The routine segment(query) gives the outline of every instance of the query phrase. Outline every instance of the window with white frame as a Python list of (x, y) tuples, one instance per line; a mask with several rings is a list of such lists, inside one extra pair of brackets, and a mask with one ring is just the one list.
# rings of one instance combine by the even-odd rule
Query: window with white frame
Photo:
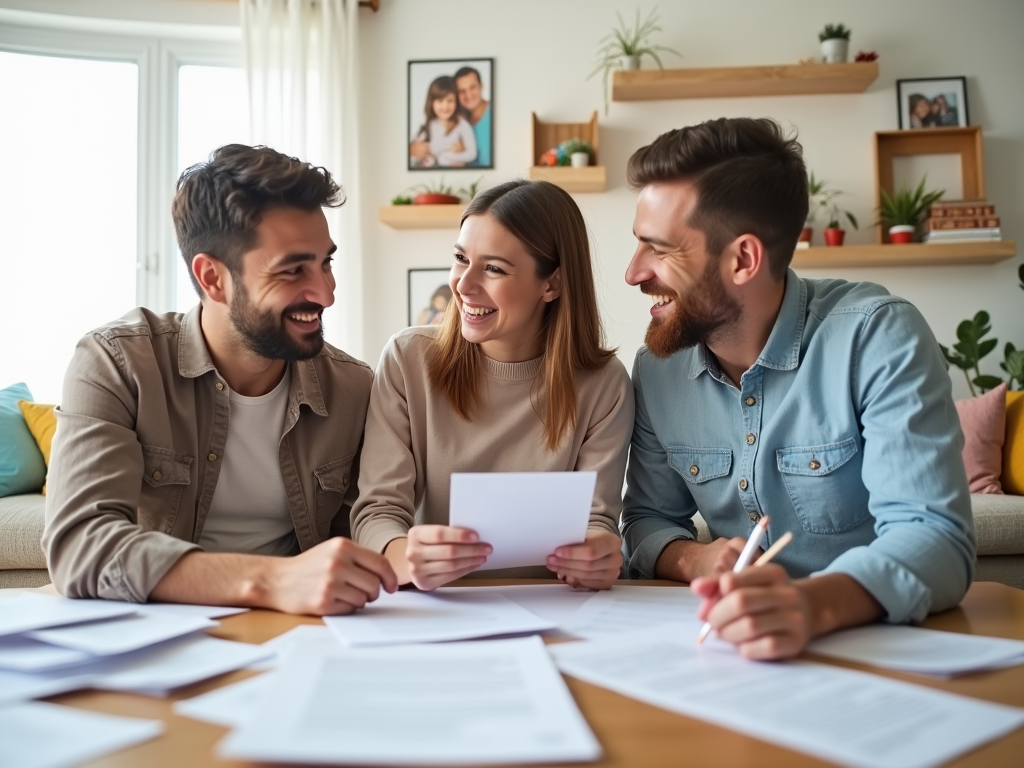
[(221, 144), (249, 141), (244, 70), (237, 40), (164, 38), (158, 35), (109, 34), (95, 30), (46, 29), (0, 25), (0, 388), (24, 380), (38, 402), (59, 402), (64, 372), (80, 336), (140, 305), (159, 311), (185, 311), (197, 302), (174, 240), (169, 208), (178, 174)]

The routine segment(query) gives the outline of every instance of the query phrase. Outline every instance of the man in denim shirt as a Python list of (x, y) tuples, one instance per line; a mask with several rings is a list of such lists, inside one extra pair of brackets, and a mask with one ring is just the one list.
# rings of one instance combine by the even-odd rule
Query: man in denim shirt
[[(815, 636), (880, 619), (899, 624), (957, 605), (972, 580), (976, 544), (961, 450), (963, 441), (940, 348), (915, 307), (871, 283), (801, 279), (788, 267), (808, 209), (807, 176), (800, 145), (769, 119), (719, 119), (664, 134), (630, 158), (627, 178), (639, 195), (633, 231), (639, 242), (625, 278), (653, 298), (652, 322), (633, 369), (636, 410), (622, 523), (630, 576), (687, 581), (704, 600), (699, 616), (749, 658), (794, 657)], [(753, 525), (764, 515), (771, 517), (765, 547), (790, 530), (796, 538), (769, 566), (730, 572)], [(707, 545), (696, 542), (692, 517), (699, 509), (715, 540)]]

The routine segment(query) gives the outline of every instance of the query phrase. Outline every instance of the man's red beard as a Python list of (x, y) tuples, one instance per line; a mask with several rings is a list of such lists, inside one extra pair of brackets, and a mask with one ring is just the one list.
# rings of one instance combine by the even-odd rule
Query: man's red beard
[(706, 344), (715, 333), (738, 320), (742, 315), (742, 306), (727, 294), (718, 274), (717, 259), (710, 259), (698, 283), (681, 296), (671, 291), (656, 281), (650, 281), (641, 285), (642, 293), (666, 296), (672, 299), (673, 311), (667, 319), (653, 318), (645, 335), (645, 343), (652, 354), (659, 358), (666, 358), (678, 351), (702, 343)]

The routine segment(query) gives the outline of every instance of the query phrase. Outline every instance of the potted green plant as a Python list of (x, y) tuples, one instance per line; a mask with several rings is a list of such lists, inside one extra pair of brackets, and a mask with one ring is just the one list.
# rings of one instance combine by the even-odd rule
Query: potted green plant
[(825, 63), (843, 63), (847, 61), (850, 36), (852, 32), (841, 23), (836, 25), (826, 24), (824, 28), (819, 34), (819, 39)]
[(416, 193), (412, 199), (412, 204), (417, 205), (448, 204), (457, 204), (461, 202), (460, 196), (456, 195), (451, 185), (446, 184), (443, 175), (439, 182), (420, 184), (410, 189)]
[(933, 190), (925, 192), (926, 175), (913, 191), (903, 186), (893, 195), (881, 189), (881, 201), (878, 207), (879, 217), (878, 223), (887, 227), (891, 244), (901, 244), (912, 242), (915, 231), (922, 217), (929, 207), (942, 198), (945, 190)]
[(656, 13), (656, 6), (642, 23), (638, 7), (636, 11), (635, 26), (628, 27), (620, 13), (616, 12), (619, 23), (618, 27), (600, 40), (594, 70), (587, 76), (588, 80), (601, 71), (605, 98), (605, 113), (608, 113), (608, 74), (615, 69), (630, 70), (640, 69), (641, 58), (646, 55), (654, 59), (660, 69), (664, 68), (658, 52), (669, 53), (680, 56), (678, 52), (670, 48), (652, 43), (649, 38), (653, 33), (663, 31)]
[(829, 220), (826, 228), (824, 232), (825, 241), (827, 246), (839, 246), (843, 245), (845, 234), (845, 230), (842, 228), (840, 219), (843, 215), (855, 230), (859, 228), (856, 217), (850, 212), (840, 208), (832, 201), (828, 206), (827, 211)]
[[(808, 186), (809, 206), (804, 228), (798, 240), (810, 242), (813, 234), (813, 227), (819, 213), (825, 214), (829, 227), (839, 229), (838, 219), (842, 213), (851, 218), (851, 222), (856, 227), (856, 220), (849, 212), (843, 211), (834, 204), (834, 198), (842, 194), (841, 190), (829, 188), (827, 180), (816, 178), (812, 170), (808, 178)], [(842, 240), (840, 235), (840, 242), (831, 244), (841, 244)], [(830, 236), (826, 232), (826, 241)], [(836, 235), (832, 235), (833, 240)]]

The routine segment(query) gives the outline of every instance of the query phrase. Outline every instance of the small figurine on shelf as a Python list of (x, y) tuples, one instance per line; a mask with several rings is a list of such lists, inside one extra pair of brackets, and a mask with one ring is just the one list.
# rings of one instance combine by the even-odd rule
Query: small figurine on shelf
[(576, 138), (570, 138), (560, 143), (555, 147), (546, 151), (539, 159), (539, 164), (549, 166), (562, 166), (585, 167), (589, 165), (594, 150), (588, 143)]

